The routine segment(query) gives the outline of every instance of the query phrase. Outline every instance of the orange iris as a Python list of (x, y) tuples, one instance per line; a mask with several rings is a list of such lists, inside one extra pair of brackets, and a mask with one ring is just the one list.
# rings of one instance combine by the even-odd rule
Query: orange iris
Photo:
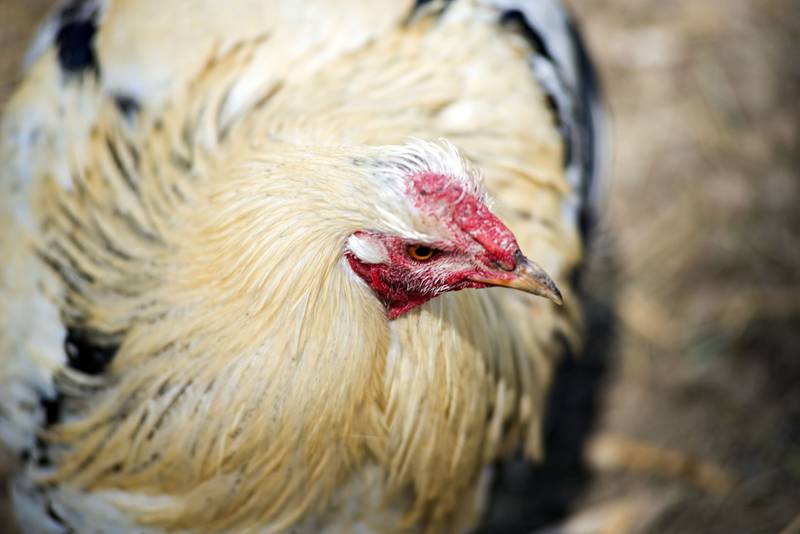
[(434, 249), (423, 245), (412, 245), (408, 247), (408, 253), (411, 258), (417, 261), (425, 261), (430, 259), (434, 254)]

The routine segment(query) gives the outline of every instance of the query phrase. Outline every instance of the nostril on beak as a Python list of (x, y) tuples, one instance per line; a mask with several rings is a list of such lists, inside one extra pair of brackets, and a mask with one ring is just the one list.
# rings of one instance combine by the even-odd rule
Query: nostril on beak
[(519, 248), (514, 254), (513, 263), (507, 261), (499, 260), (493, 262), (494, 266), (501, 270), (508, 272), (513, 272), (520, 263), (526, 259)]
[(513, 264), (507, 261), (499, 260), (492, 262), (494, 266), (500, 270), (508, 272), (514, 271), (521, 261), (525, 261), (525, 258), (520, 249), (516, 249), (518, 250), (514, 253)]
[(497, 269), (507, 272), (511, 272), (515, 270), (515, 265), (513, 265), (507, 262), (499, 261), (494, 261), (493, 264)]

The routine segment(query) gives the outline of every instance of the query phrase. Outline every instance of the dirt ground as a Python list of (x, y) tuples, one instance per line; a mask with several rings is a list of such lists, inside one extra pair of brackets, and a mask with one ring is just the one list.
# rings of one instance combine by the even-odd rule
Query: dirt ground
[[(548, 435), (549, 459), (541, 468), (512, 464), (503, 468), (503, 496), (495, 501), (487, 532), (552, 532), (545, 525), (567, 525), (567, 532), (800, 533), (800, 222), (800, 60), (800, 7), (796, 0), (572, 0), (605, 84), (612, 140), (605, 199), (586, 280), (590, 338), (584, 357), (565, 360), (551, 405)], [(26, 40), (51, 2), (43, 0), (0, 0), (0, 103), (8, 96)], [(7, 522), (0, 509), (0, 533)]]
[(614, 148), (605, 209), (589, 288), (594, 297), (613, 305), (615, 333), (596, 426), (583, 455), (593, 476), (573, 512), (617, 522), (611, 531), (668, 532), (800, 532), (800, 246), (800, 107), (796, 104), (800, 93), (800, 4), (792, 0), (577, 0), (572, 3), (581, 17), (604, 81), (612, 122)]

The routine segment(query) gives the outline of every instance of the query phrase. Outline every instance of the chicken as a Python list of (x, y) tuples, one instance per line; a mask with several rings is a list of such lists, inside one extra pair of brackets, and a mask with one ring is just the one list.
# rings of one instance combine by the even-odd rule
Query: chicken
[(591, 69), (573, 26), (555, 0), (454, 0), (450, 2), (287, 0), (72, 0), (60, 6), (32, 44), (25, 75), (3, 114), (0, 187), (0, 439), (24, 464), (11, 482), (15, 513), (24, 532), (460, 532), (477, 524), (486, 499), (490, 463), (519, 447), (539, 459), (543, 402), (562, 343), (580, 344), (580, 309), (572, 279), (584, 260), (586, 222), (596, 181), (598, 107)]

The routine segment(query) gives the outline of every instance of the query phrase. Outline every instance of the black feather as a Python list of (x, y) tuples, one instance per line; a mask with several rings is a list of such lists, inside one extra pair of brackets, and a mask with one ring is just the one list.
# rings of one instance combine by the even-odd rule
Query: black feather
[(597, 123), (595, 110), (600, 99), (599, 81), (587, 52), (580, 33), (573, 23), (568, 18), (564, 27), (571, 44), (571, 57), (557, 56), (548, 46), (547, 32), (554, 28), (538, 28), (525, 15), (521, 9), (509, 9), (500, 14), (499, 23), (518, 32), (527, 40), (538, 59), (550, 63), (558, 75), (558, 82), (544, 86), (548, 106), (553, 112), (556, 124), (560, 131), (564, 142), (564, 165), (580, 170), (580, 181), (577, 185), (581, 201), (578, 224), (584, 241), (588, 242), (595, 219), (596, 183), (599, 163), (596, 158), (598, 140), (597, 135), (601, 125)]
[(113, 97), (116, 106), (120, 113), (127, 119), (132, 119), (140, 112), (140, 105), (138, 101), (131, 96), (123, 95), (118, 95)]
[(58, 19), (58, 28), (55, 39), (59, 64), (66, 75), (74, 75), (91, 72), (98, 76), (100, 69), (94, 47), (94, 40), (97, 30), (96, 20), (98, 12), (97, 7), (84, 1), (74, 1), (61, 10)]
[(601, 92), (599, 79), (589, 56), (580, 33), (574, 24), (569, 24), (569, 28), (575, 48), (575, 53), (580, 83), (578, 89), (578, 96), (579, 102), (578, 111), (579, 115), (578, 120), (582, 127), (582, 134), (580, 139), (582, 159), (581, 164), (584, 178), (581, 184), (582, 207), (579, 224), (584, 240), (588, 241), (590, 233), (596, 222), (595, 201), (598, 176), (600, 163), (597, 159), (598, 147), (598, 141), (597, 136), (601, 129), (593, 112), (595, 104), (601, 100)]
[(61, 414), (62, 398), (61, 394), (57, 392), (54, 396), (40, 396), (40, 403), (45, 415), (44, 427), (47, 428), (52, 426), (59, 422)]
[(113, 345), (104, 345), (94, 341), (87, 331), (69, 327), (64, 345), (69, 367), (90, 375), (98, 375), (103, 373), (116, 354), (119, 346)]
[(541, 35), (536, 31), (534, 27), (530, 25), (522, 12), (516, 9), (512, 9), (502, 13), (500, 17), (500, 25), (516, 25), (518, 29), (526, 39), (538, 53), (552, 62), (554, 61), (549, 49)]
[[(419, 12), (422, 9), (426, 6), (433, 3), (435, 0), (416, 0), (408, 17), (408, 20), (412, 20)], [(442, 0), (442, 9), (439, 15), (445, 11), (447, 7), (449, 7), (453, 0)]]

